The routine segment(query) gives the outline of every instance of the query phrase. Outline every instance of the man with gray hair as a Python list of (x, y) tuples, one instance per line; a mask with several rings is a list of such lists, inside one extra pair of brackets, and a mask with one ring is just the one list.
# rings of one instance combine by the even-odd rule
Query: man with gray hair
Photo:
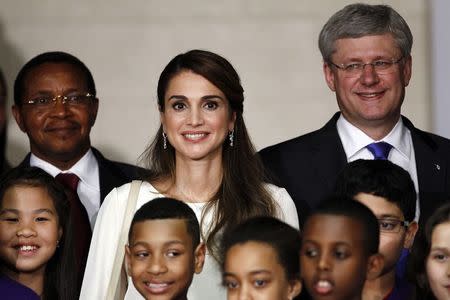
[(416, 219), (423, 223), (439, 204), (450, 199), (450, 140), (418, 129), (405, 117), (401, 115), (401, 108), (405, 94), (405, 89), (411, 79), (412, 65), (411, 50), (413, 38), (407, 23), (395, 10), (386, 5), (351, 4), (334, 14), (323, 27), (319, 36), (319, 46), (323, 59), (323, 71), (327, 85), (335, 94), (340, 111), (321, 129), (261, 150), (260, 155), (272, 179), (279, 185), (285, 187), (297, 205), (300, 223), (304, 223), (304, 216), (314, 209), (323, 198), (332, 192), (337, 175), (346, 163), (359, 159), (387, 159), (407, 170), (413, 179), (418, 197)]

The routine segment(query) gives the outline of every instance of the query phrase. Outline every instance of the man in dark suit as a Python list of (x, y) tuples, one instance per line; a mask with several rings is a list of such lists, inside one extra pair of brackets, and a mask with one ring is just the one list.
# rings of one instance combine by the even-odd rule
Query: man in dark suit
[(108, 160), (97, 150), (91, 146), (90, 137), (90, 131), (95, 122), (98, 109), (98, 100), (94, 81), (90, 71), (79, 59), (67, 53), (61, 52), (46, 52), (35, 57), (25, 64), (19, 72), (14, 85), (14, 104), (12, 108), (12, 112), (20, 129), (28, 135), (30, 146), (30, 152), (20, 166), (38, 166), (62, 182), (71, 192), (72, 199), (71, 208), (79, 240), (83, 236), (89, 236), (83, 247), (83, 261), (87, 253), (87, 249), (90, 239), (91, 229), (94, 225), (97, 214), (104, 197), (114, 188), (144, 175), (144, 170), (134, 166)]
[(313, 210), (323, 198), (333, 192), (336, 177), (347, 162), (359, 159), (388, 159), (406, 169), (413, 179), (418, 195), (416, 218), (423, 222), (438, 205), (450, 198), (450, 140), (416, 129), (408, 119), (401, 115), (401, 108), (407, 86), (411, 77), (412, 59), (410, 55), (413, 37), (405, 20), (391, 7), (384, 5), (353, 4), (345, 7), (333, 15), (324, 26), (319, 36), (319, 47), (323, 57), (323, 70), (328, 87), (335, 93), (340, 111), (321, 129), (279, 144), (261, 150), (260, 155), (267, 169), (275, 182), (287, 189), (297, 206), (300, 223), (303, 224), (306, 214)]

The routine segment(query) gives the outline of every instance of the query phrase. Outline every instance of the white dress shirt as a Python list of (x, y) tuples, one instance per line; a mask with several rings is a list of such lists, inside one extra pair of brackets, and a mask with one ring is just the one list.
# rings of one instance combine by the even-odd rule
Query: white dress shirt
[(365, 147), (370, 143), (383, 141), (388, 143), (393, 146), (388, 156), (388, 160), (400, 166), (407, 171), (408, 171), (414, 183), (416, 191), (416, 209), (415, 220), (417, 221), (420, 215), (419, 196), (419, 190), (417, 173), (414, 149), (411, 136), (409, 129), (405, 127), (401, 118), (399, 120), (391, 131), (385, 137), (378, 141), (375, 141), (361, 130), (346, 120), (341, 113), (341, 115), (337, 122), (337, 130), (345, 151), (348, 163), (360, 159), (374, 159), (373, 154)]
[(72, 173), (77, 175), (80, 179), (77, 189), (77, 193), (82, 203), (86, 209), (90, 221), (91, 227), (93, 230), (100, 204), (100, 191), (99, 168), (98, 163), (91, 149), (89, 149), (85, 155), (74, 165), (69, 170), (61, 170), (48, 162), (43, 160), (32, 154), (30, 158), (30, 166), (39, 167), (54, 177), (55, 177), (60, 173)]

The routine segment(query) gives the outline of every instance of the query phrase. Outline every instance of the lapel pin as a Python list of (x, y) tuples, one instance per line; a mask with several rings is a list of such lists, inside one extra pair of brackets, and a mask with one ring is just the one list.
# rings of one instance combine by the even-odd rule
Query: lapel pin
[(439, 164), (435, 164), (436, 169), (439, 170), (441, 169), (439, 168), (441, 168)]

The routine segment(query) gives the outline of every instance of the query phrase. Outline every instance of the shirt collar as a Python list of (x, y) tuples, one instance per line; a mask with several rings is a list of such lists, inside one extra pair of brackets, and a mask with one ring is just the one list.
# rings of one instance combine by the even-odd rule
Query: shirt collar
[(348, 158), (349, 158), (361, 151), (370, 143), (382, 141), (389, 143), (402, 155), (409, 159), (411, 155), (412, 148), (409, 142), (410, 133), (403, 123), (402, 118), (400, 118), (394, 127), (385, 137), (378, 141), (374, 140), (344, 118), (342, 113), (336, 124), (339, 136), (342, 142), (344, 150)]
[(41, 168), (54, 177), (56, 177), (60, 173), (72, 173), (77, 175), (80, 179), (80, 181), (94, 188), (99, 189), (100, 185), (98, 175), (98, 163), (91, 149), (89, 149), (83, 157), (73, 165), (70, 169), (66, 170), (61, 170), (55, 166), (46, 161), (41, 159), (33, 154), (31, 154), (30, 159), (30, 166), (35, 166)]

